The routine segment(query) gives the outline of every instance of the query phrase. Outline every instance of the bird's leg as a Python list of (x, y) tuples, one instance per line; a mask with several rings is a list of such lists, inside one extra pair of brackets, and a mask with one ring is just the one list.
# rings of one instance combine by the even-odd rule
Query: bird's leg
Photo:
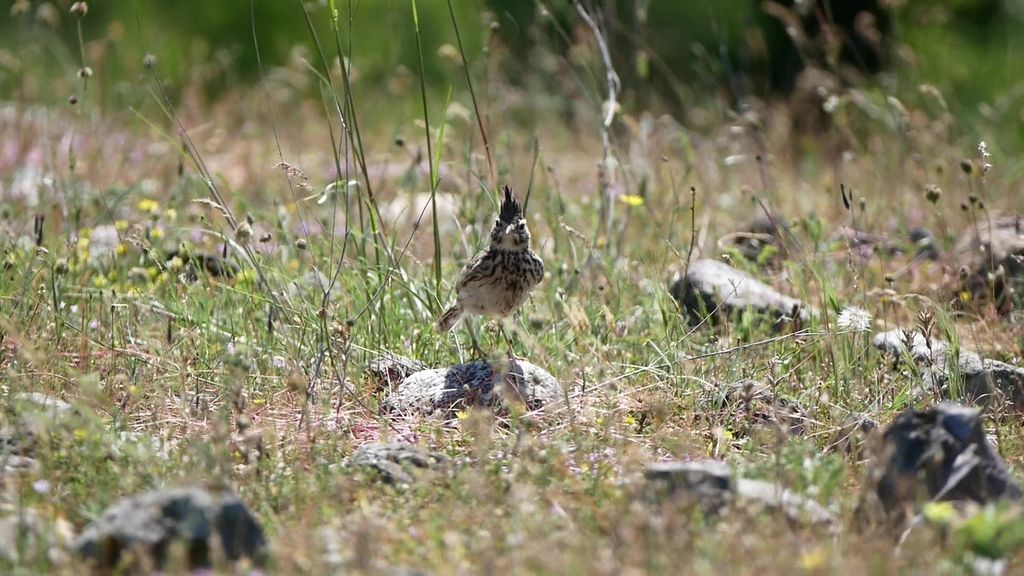
[(507, 351), (507, 355), (510, 360), (519, 360), (522, 359), (515, 354), (513, 341), (506, 330), (506, 324), (507, 320), (501, 319), (499, 322), (499, 330), (506, 343)]
[(475, 355), (476, 355), (481, 359), (486, 359), (487, 355), (481, 347), (472, 321), (468, 321), (466, 322), (470, 336), (472, 349)]

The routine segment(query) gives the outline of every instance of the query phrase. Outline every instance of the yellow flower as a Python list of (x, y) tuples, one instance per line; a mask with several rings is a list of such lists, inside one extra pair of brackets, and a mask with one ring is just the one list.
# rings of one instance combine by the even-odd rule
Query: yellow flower
[(240, 283), (252, 283), (256, 280), (256, 276), (254, 271), (250, 269), (246, 269), (241, 272), (237, 275), (237, 278)]
[(168, 208), (164, 213), (165, 217), (170, 221), (174, 221), (177, 217), (177, 213), (176, 209), (172, 208)]
[(160, 240), (164, 238), (165, 235), (163, 229), (158, 227), (150, 230), (149, 233), (149, 238), (152, 240)]
[(116, 249), (116, 254), (119, 256), (123, 256), (127, 251), (127, 246), (123, 243), (119, 243)]
[(625, 204), (632, 207), (636, 207), (641, 206), (644, 202), (644, 197), (637, 195), (619, 195), (619, 200)]
[(106, 288), (109, 284), (108, 279), (102, 275), (98, 275), (93, 281), (94, 286), (101, 289)]
[(120, 219), (116, 221), (114, 225), (116, 230), (122, 232), (126, 230), (130, 226), (127, 220)]
[(90, 243), (89, 237), (85, 236), (79, 236), (77, 243), (77, 248), (82, 251), (87, 251)]
[(154, 214), (159, 211), (159, 204), (157, 201), (150, 199), (141, 199), (138, 204), (138, 209), (143, 212)]
[(944, 525), (949, 523), (956, 517), (956, 510), (951, 502), (946, 501), (942, 502), (930, 502), (924, 505), (922, 512), (924, 517), (931, 522), (935, 524)]
[(799, 561), (801, 568), (806, 571), (812, 571), (820, 569), (824, 566), (828, 558), (828, 551), (823, 548), (815, 548), (817, 549), (802, 554)]

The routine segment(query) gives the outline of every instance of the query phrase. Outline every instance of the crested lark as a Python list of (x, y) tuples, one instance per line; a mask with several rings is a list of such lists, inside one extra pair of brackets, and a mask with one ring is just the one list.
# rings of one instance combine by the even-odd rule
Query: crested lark
[(456, 285), (457, 296), (455, 304), (446, 310), (437, 321), (437, 331), (448, 332), (465, 314), (472, 314), (503, 318), (510, 316), (518, 309), (544, 277), (544, 263), (530, 248), (530, 233), (520, 206), (508, 186), (503, 186), (504, 198), (497, 218), (490, 234), (490, 246), (478, 254), (464, 269)]

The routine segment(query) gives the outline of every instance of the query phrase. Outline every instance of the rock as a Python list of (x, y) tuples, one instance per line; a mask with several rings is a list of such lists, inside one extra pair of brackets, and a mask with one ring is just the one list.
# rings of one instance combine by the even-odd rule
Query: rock
[(28, 565), (39, 567), (40, 562), (55, 564), (60, 564), (67, 560), (66, 549), (75, 536), (70, 524), (61, 517), (51, 521), (30, 508), (17, 508), (6, 506), (0, 512), (0, 562)]
[(1024, 215), (989, 217), (979, 215), (977, 225), (969, 228), (952, 250), (952, 266), (960, 272), (956, 291), (967, 291), (975, 299), (987, 300), (994, 295), (996, 308), (1006, 313), (1013, 308), (1015, 296), (1024, 293)]
[(1020, 500), (1024, 492), (997, 452), (985, 437), (979, 410), (955, 404), (943, 403), (923, 410), (909, 410), (899, 415), (885, 431), (879, 458), (873, 464), (872, 477), (879, 502), (889, 514), (898, 516), (926, 501), (943, 500), (949, 501), (968, 500), (980, 503), (1003, 499)]
[(15, 395), (12, 403), (19, 412), (34, 412), (43, 413), (55, 417), (62, 417), (72, 414), (76, 412), (74, 407), (68, 403), (54, 396), (48, 394), (37, 392), (29, 392), (25, 393), (20, 393)]
[(658, 501), (665, 498), (682, 499), (686, 504), (699, 505), (707, 515), (717, 515), (728, 506), (745, 509), (755, 514), (762, 509), (776, 510), (793, 522), (814, 525), (828, 525), (834, 522), (834, 516), (821, 505), (770, 482), (744, 478), (733, 479), (729, 466), (721, 461), (706, 460), (693, 462), (667, 462), (650, 465), (645, 473), (648, 498)]
[(469, 406), (500, 407), (504, 398), (510, 398), (524, 403), (529, 410), (535, 410), (562, 399), (562, 388), (556, 379), (545, 370), (525, 360), (509, 360), (504, 379), (498, 382), (498, 373), (490, 362), (477, 361), (441, 369), (429, 369), (416, 372), (407, 377), (386, 398), (384, 404), (391, 412), (402, 414), (427, 414), (457, 410)]
[(367, 365), (366, 372), (374, 386), (375, 390), (391, 390), (405, 379), (414, 373), (429, 369), (429, 366), (422, 362), (398, 355), (389, 353), (373, 359)]
[(666, 497), (681, 498), (692, 504), (700, 505), (706, 514), (712, 515), (720, 512), (730, 501), (733, 495), (734, 487), (729, 466), (724, 462), (713, 460), (703, 460), (690, 462), (663, 462), (650, 465), (645, 472), (647, 484), (648, 497), (655, 500)]
[(875, 347), (899, 359), (909, 356), (922, 372), (923, 391), (930, 392), (937, 391), (950, 398), (949, 375), (954, 372), (963, 375), (962, 397), (952, 399), (989, 406), (997, 406), (1003, 403), (1011, 403), (1017, 412), (1024, 412), (1024, 369), (1000, 361), (983, 358), (973, 351), (960, 349), (957, 359), (951, 358), (952, 352), (948, 343), (938, 339), (927, 340), (919, 331), (910, 332), (899, 329), (876, 334), (872, 341)]
[(34, 392), (16, 394), (11, 398), (0, 417), (0, 454), (4, 453), (25, 456), (32, 456), (39, 441), (55, 428), (71, 429), (81, 423), (81, 415), (77, 409), (61, 399), (44, 393)]
[(38, 461), (30, 457), (12, 454), (0, 451), (0, 478), (11, 475), (31, 473), (39, 471), (40, 465)]
[(738, 436), (743, 437), (748, 435), (751, 427), (764, 426), (776, 426), (790, 434), (800, 436), (805, 433), (805, 424), (809, 419), (804, 410), (795, 402), (778, 396), (765, 384), (754, 380), (746, 379), (725, 386), (713, 392), (713, 396), (705, 399), (704, 404), (708, 410), (716, 412), (716, 418), (735, 423)]
[(196, 486), (151, 491), (124, 498), (108, 508), (101, 517), (88, 525), (74, 543), (74, 550), (97, 569), (110, 570), (124, 562), (161, 567), (170, 559), (174, 545), (181, 545), (185, 554), (184, 560), (190, 569), (209, 566), (222, 559), (234, 561), (247, 557), (259, 565), (266, 558), (267, 546), (263, 531), (255, 518), (238, 496), (228, 490), (218, 491)]
[[(784, 219), (777, 215), (767, 216), (763, 214), (742, 226), (740, 230), (720, 239), (718, 245), (724, 252), (730, 248), (738, 251), (747, 261), (761, 263), (766, 259), (770, 262), (778, 260), (780, 256), (784, 256), (785, 245), (782, 240), (782, 236), (789, 233), (789, 229)], [(768, 252), (764, 251), (768, 246)]]
[(424, 450), (412, 445), (398, 444), (369, 443), (362, 446), (349, 458), (346, 467), (352, 469), (366, 469), (371, 471), (387, 484), (412, 484), (426, 472), (440, 468), (449, 462), (449, 458), (442, 454)]
[(713, 319), (731, 316), (739, 312), (748, 311), (765, 316), (778, 330), (794, 320), (805, 323), (817, 312), (795, 298), (784, 295), (745, 272), (736, 269), (720, 261), (708, 259), (701, 259), (691, 263), (683, 278), (676, 281), (670, 289), (672, 295), (694, 323), (702, 321), (709, 313)]
[(789, 520), (800, 523), (815, 525), (828, 525), (834, 523), (834, 515), (816, 501), (801, 496), (776, 484), (762, 480), (738, 478), (735, 485), (737, 498), (743, 505), (781, 511)]

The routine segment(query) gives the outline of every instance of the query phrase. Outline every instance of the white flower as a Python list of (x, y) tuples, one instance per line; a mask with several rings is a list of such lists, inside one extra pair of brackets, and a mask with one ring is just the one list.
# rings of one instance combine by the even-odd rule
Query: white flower
[(872, 326), (872, 316), (868, 311), (858, 307), (852, 306), (847, 306), (840, 312), (836, 323), (840, 332), (865, 332), (870, 330)]

